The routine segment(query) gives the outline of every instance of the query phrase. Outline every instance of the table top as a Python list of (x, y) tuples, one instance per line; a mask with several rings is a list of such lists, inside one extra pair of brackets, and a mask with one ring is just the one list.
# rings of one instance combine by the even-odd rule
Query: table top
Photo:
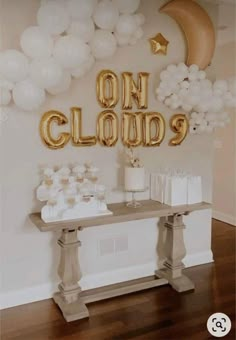
[(108, 204), (108, 209), (113, 212), (113, 215), (102, 216), (98, 216), (90, 218), (81, 219), (77, 219), (65, 221), (50, 222), (46, 223), (41, 218), (41, 213), (33, 213), (29, 215), (30, 219), (40, 231), (44, 232), (51, 231), (56, 231), (65, 229), (72, 230), (77, 229), (80, 227), (90, 227), (102, 225), (107, 225), (115, 223), (120, 223), (129, 221), (145, 219), (159, 217), (169, 216), (178, 213), (190, 213), (194, 211), (208, 209), (212, 208), (210, 203), (203, 202), (195, 204), (176, 206), (169, 206), (155, 201), (149, 200), (141, 201), (139, 202), (143, 205), (137, 208), (127, 207), (126, 202), (118, 203)]

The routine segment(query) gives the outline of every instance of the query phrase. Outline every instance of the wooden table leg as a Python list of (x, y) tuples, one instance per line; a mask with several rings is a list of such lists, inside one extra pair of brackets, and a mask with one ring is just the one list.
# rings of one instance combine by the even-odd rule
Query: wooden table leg
[(81, 289), (78, 283), (81, 277), (78, 255), (78, 246), (80, 245), (80, 241), (77, 238), (77, 230), (62, 230), (62, 233), (58, 243), (61, 248), (61, 254), (60, 261), (58, 269), (58, 274), (61, 280), (61, 282), (58, 287), (59, 287), (59, 292), (55, 293), (53, 297), (55, 302), (60, 308), (62, 312), (64, 317), (68, 322), (88, 317), (89, 315), (88, 309), (81, 299), (80, 296)]
[(194, 289), (194, 284), (189, 278), (182, 274), (182, 270), (184, 269), (184, 265), (182, 261), (186, 254), (183, 233), (185, 226), (183, 222), (183, 214), (175, 214), (168, 217), (167, 222), (163, 225), (166, 227), (167, 231), (165, 246), (165, 253), (166, 259), (164, 263), (164, 268), (156, 271), (156, 276), (167, 279), (169, 283), (176, 291), (181, 292), (192, 290)]

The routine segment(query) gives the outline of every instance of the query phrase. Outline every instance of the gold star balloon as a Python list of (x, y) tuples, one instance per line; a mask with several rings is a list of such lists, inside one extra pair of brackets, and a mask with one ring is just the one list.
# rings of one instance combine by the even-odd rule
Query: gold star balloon
[(167, 48), (169, 43), (168, 39), (167, 41), (164, 36), (160, 33), (159, 33), (154, 37), (149, 39), (151, 47), (151, 49), (153, 54), (162, 54), (166, 55), (167, 53)]

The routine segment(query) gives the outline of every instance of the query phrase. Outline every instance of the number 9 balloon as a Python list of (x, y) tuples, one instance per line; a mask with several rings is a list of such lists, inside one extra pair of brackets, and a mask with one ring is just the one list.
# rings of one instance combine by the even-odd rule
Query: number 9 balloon
[(176, 136), (172, 138), (169, 142), (169, 145), (172, 146), (176, 146), (181, 144), (185, 138), (186, 138), (189, 126), (188, 121), (185, 115), (183, 114), (176, 114), (170, 118), (170, 127), (172, 131), (176, 133)]

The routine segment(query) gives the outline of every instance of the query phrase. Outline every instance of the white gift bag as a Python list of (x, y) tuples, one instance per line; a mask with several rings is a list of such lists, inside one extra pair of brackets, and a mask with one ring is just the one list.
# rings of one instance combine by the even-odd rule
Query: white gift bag
[(183, 176), (167, 176), (166, 179), (165, 184), (165, 188), (164, 203), (171, 206), (183, 205), (187, 204), (187, 188), (188, 184), (187, 177)]
[(202, 202), (202, 180), (201, 176), (188, 176), (188, 180), (187, 197), (187, 203), (189, 204), (193, 204)]
[(164, 187), (165, 179), (166, 175), (156, 173), (152, 173), (151, 176), (151, 198), (152, 200), (160, 202), (160, 203), (164, 203), (164, 193), (165, 185)]

